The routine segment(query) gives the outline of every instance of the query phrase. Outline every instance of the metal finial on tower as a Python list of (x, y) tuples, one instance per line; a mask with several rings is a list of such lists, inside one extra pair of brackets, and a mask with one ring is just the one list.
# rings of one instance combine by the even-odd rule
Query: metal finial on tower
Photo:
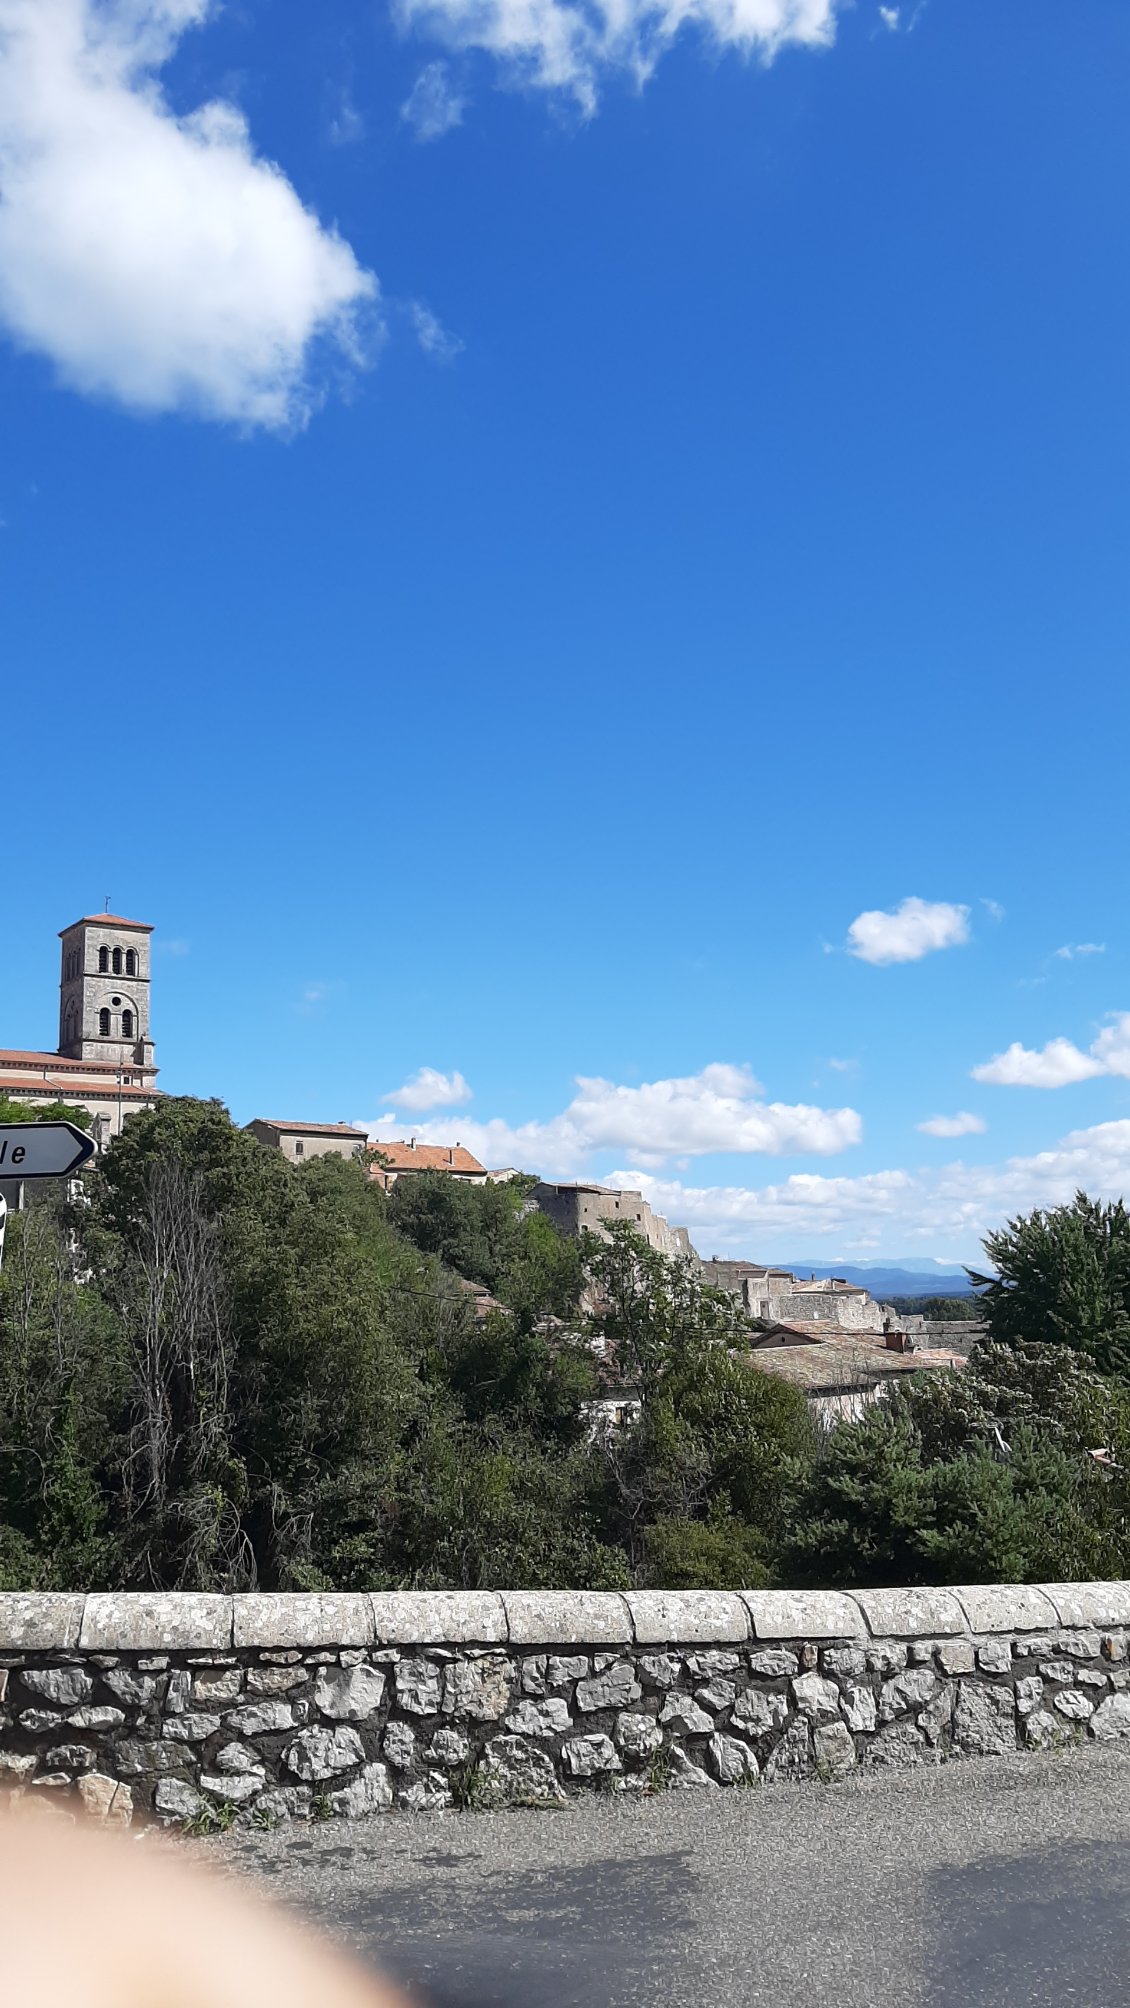
[(108, 893), (105, 897), (104, 911), (109, 914), (110, 908), (110, 901), (111, 897)]

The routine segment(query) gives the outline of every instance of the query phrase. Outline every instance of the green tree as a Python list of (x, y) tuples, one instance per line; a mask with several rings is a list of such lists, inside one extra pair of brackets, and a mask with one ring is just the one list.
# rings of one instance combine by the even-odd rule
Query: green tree
[(993, 1277), (969, 1270), (970, 1281), (981, 1291), (982, 1309), (992, 1337), (1007, 1342), (1026, 1340), (1069, 1347), (1090, 1357), (1102, 1372), (1130, 1373), (1130, 1217), (1122, 1201), (1098, 1202), (1079, 1191), (1071, 1203), (1017, 1217), (984, 1239), (985, 1251), (997, 1274)]
[(89, 1133), (93, 1119), (86, 1109), (67, 1104), (62, 1100), (40, 1105), (29, 1105), (13, 1100), (7, 1094), (0, 1094), (0, 1124), (66, 1121)]

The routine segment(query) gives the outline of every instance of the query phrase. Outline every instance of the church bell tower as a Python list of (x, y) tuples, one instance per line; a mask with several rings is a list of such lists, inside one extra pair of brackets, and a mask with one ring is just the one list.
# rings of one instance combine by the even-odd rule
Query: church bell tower
[(82, 918), (61, 931), (59, 1056), (112, 1067), (154, 1068), (154, 1051), (150, 1030), (150, 940), (152, 927), (107, 912)]

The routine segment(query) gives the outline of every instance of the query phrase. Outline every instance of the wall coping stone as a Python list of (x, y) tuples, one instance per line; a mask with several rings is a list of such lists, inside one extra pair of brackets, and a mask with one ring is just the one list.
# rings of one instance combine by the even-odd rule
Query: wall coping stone
[(976, 1633), (1056, 1630), (1059, 1622), (1054, 1605), (1044, 1593), (1029, 1585), (976, 1585), (955, 1587), (951, 1593), (960, 1602), (970, 1629)]
[(966, 1625), (963, 1610), (955, 1595), (944, 1589), (922, 1587), (907, 1589), (877, 1589), (855, 1591), (854, 1596), (874, 1637), (899, 1637), (946, 1636), (965, 1633)]
[(234, 1648), (273, 1648), (459, 1645), (578, 1646), (738, 1644), (773, 1641), (974, 1636), (1130, 1626), (1130, 1582), (893, 1588), (846, 1593), (829, 1591), (664, 1592), (504, 1591), (241, 1594), (0, 1592), (0, 1652), (46, 1651), (139, 1652), (229, 1652)]
[[(375, 1638), (379, 1644), (406, 1645), (507, 1642), (508, 1633), (504, 1594), (491, 1591), (396, 1591), (370, 1593), (368, 1600), (371, 1607)], [(563, 1598), (570, 1593), (554, 1593)]]
[(867, 1629), (859, 1605), (852, 1596), (836, 1591), (760, 1591), (742, 1593), (749, 1612), (755, 1638), (759, 1640), (804, 1639), (840, 1639), (867, 1638)]

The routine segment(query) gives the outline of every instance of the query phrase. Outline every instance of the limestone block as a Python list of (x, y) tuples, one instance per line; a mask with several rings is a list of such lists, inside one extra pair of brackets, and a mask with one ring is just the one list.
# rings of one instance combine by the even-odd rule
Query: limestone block
[(440, 1711), (442, 1688), (442, 1669), (433, 1662), (423, 1658), (409, 1658), (400, 1660), (395, 1669), (396, 1695), (398, 1706), (412, 1714), (429, 1715)]
[(213, 1760), (215, 1770), (226, 1775), (256, 1775), (262, 1778), (262, 1771), (258, 1753), (234, 1741), (223, 1746)]
[(683, 1663), (678, 1656), (666, 1654), (640, 1656), (638, 1663), (638, 1671), (643, 1683), (661, 1690), (675, 1685), (681, 1676)]
[(1026, 1632), (1051, 1629), (1057, 1624), (1057, 1613), (1047, 1597), (1031, 1585), (979, 1585), (975, 1586), (955, 1586), (952, 1593), (963, 1609), (969, 1629), (975, 1632), (998, 1633)]
[(74, 1711), (67, 1718), (69, 1723), (76, 1728), (89, 1731), (107, 1730), (121, 1727), (126, 1722), (126, 1715), (122, 1710), (109, 1706), (91, 1706), (87, 1705)]
[(627, 1604), (621, 1595), (614, 1592), (570, 1591), (505, 1591), (501, 1593), (511, 1644), (570, 1645), (605, 1645), (632, 1644), (634, 1634)]
[(115, 1779), (99, 1773), (89, 1773), (79, 1779), (77, 1787), (80, 1801), (87, 1817), (109, 1825), (130, 1826), (134, 1809), (132, 1793), (129, 1787)]
[(840, 1690), (835, 1682), (827, 1679), (814, 1670), (798, 1677), (792, 1681), (792, 1695), (799, 1713), (813, 1721), (828, 1720), (838, 1718), (840, 1704)]
[(255, 1798), (265, 1783), (265, 1773), (259, 1769), (242, 1775), (224, 1775), (202, 1774), (199, 1780), (201, 1790), (212, 1798), (235, 1805), (242, 1805)]
[(1017, 1711), (1022, 1717), (1030, 1715), (1040, 1707), (1043, 1696), (1043, 1681), (1040, 1677), (1032, 1676), (1017, 1680), (1015, 1687), (1015, 1699)]
[(953, 1718), (954, 1744), (964, 1753), (980, 1755), (1000, 1755), (1016, 1749), (1014, 1696), (1010, 1688), (985, 1684), (965, 1679), (960, 1682)]
[(642, 1689), (636, 1678), (632, 1664), (625, 1659), (615, 1663), (604, 1672), (578, 1682), (575, 1694), (576, 1705), (582, 1712), (593, 1712), (603, 1709), (628, 1707), (642, 1697)]
[(942, 1743), (944, 1733), (952, 1721), (957, 1692), (956, 1683), (948, 1682), (942, 1686), (928, 1704), (920, 1710), (917, 1720), (918, 1726), (933, 1747)]
[(479, 1643), (488, 1644), (508, 1641), (508, 1630), (502, 1597), (495, 1591), (398, 1591), (371, 1593), (369, 1598), (376, 1641), (381, 1644), (408, 1645)]
[(671, 1747), (668, 1756), (670, 1789), (694, 1789), (698, 1788), (717, 1789), (716, 1781), (708, 1775), (706, 1771), (694, 1763), (684, 1750), (676, 1745)]
[(564, 1794), (550, 1758), (545, 1751), (529, 1745), (520, 1736), (504, 1735), (495, 1738), (488, 1744), (477, 1775), (487, 1796), (496, 1803), (543, 1803), (563, 1800)]
[(37, 1760), (36, 1755), (0, 1751), (0, 1789), (5, 1788), (14, 1781), (18, 1784), (26, 1780), (36, 1770)]
[(528, 1655), (523, 1659), (521, 1667), (521, 1687), (524, 1694), (536, 1697), (544, 1696), (546, 1689), (547, 1655)]
[(88, 1771), (95, 1761), (95, 1754), (89, 1745), (73, 1743), (55, 1746), (46, 1752), (44, 1761), (51, 1770)]
[(166, 1818), (184, 1821), (191, 1820), (199, 1814), (204, 1802), (198, 1790), (182, 1779), (162, 1778), (157, 1786), (154, 1801), (156, 1812)]
[(765, 1693), (756, 1689), (751, 1689), (739, 1696), (733, 1707), (731, 1720), (733, 1726), (739, 1726), (746, 1735), (756, 1737), (779, 1728), (788, 1716), (788, 1704), (785, 1696), (779, 1693)]
[[(301, 1667), (269, 1665), (249, 1668), (246, 1675), (246, 1686), (249, 1693), (262, 1696), (274, 1696), (287, 1692), (302, 1683), (305, 1677), (305, 1669)], [(286, 1788), (297, 1791), (301, 1788)]]
[(905, 1668), (908, 1662), (908, 1653), (905, 1645), (898, 1641), (878, 1641), (865, 1649), (865, 1662), (868, 1670), (877, 1673), (884, 1678), (888, 1678)]
[(410, 1769), (416, 1757), (416, 1737), (410, 1726), (400, 1722), (390, 1722), (385, 1730), (382, 1742), (382, 1757), (396, 1769), (401, 1771)]
[(538, 1701), (523, 1699), (506, 1719), (506, 1728), (516, 1734), (542, 1738), (566, 1733), (572, 1728), (572, 1720), (568, 1706), (560, 1697)]
[(1064, 1732), (1062, 1726), (1057, 1724), (1054, 1717), (1045, 1710), (1037, 1709), (1022, 1719), (1021, 1728), (1024, 1742), (1027, 1746), (1037, 1749), (1047, 1749), (1063, 1739)]
[(710, 1739), (708, 1750), (710, 1764), (719, 1781), (724, 1784), (740, 1784), (759, 1776), (756, 1758), (748, 1745), (728, 1736), (716, 1733)]
[(763, 1767), (763, 1775), (767, 1778), (806, 1775), (812, 1770), (810, 1735), (810, 1725), (806, 1718), (791, 1722), (775, 1745)]
[(365, 1766), (356, 1779), (330, 1795), (330, 1801), (335, 1813), (346, 1818), (361, 1817), (389, 1809), (392, 1803), (392, 1791), (386, 1767), (380, 1763), (373, 1763)]
[(752, 1621), (754, 1637), (758, 1640), (793, 1639), (849, 1639), (867, 1637), (867, 1629), (861, 1610), (853, 1597), (835, 1591), (746, 1591), (743, 1597)]
[(453, 1726), (445, 1726), (438, 1729), (432, 1739), (428, 1753), (429, 1759), (449, 1767), (454, 1767), (465, 1763), (470, 1755), (470, 1745), (466, 1736)]
[(977, 1664), (980, 1670), (987, 1674), (1006, 1674), (1011, 1672), (1012, 1664), (1012, 1655), (1010, 1645), (1006, 1638), (982, 1642), (976, 1649)]
[(933, 1700), (939, 1683), (931, 1668), (918, 1668), (902, 1672), (883, 1684), (879, 1699), (879, 1717), (882, 1722), (890, 1722), (902, 1715), (923, 1707)]
[(939, 1642), (935, 1656), (941, 1672), (950, 1677), (973, 1673), (975, 1666), (975, 1653), (972, 1641), (963, 1637)]
[(1090, 1720), (1090, 1734), (1099, 1742), (1111, 1742), (1120, 1740), (1130, 1735), (1130, 1694), (1116, 1692), (1102, 1702)]
[(743, 1642), (749, 1638), (749, 1620), (743, 1599), (733, 1592), (695, 1591), (635, 1591), (624, 1594), (630, 1611), (638, 1644)]
[(236, 1647), (312, 1648), (330, 1646), (365, 1646), (373, 1643), (374, 1631), (370, 1599), (365, 1593), (247, 1593), (233, 1597), (233, 1642)]
[(59, 1712), (51, 1710), (35, 1709), (26, 1709), (21, 1712), (19, 1719), (21, 1726), (31, 1734), (36, 1735), (48, 1733), (61, 1728), (64, 1718)]
[(842, 1646), (829, 1646), (822, 1649), (820, 1660), (822, 1668), (826, 1673), (858, 1678), (864, 1674), (866, 1666), (864, 1651), (858, 1647)]
[(591, 1670), (589, 1658), (585, 1655), (549, 1655), (546, 1662), (546, 1685), (551, 1688), (562, 1686), (586, 1677)]
[(71, 1650), (78, 1644), (85, 1600), (82, 1595), (41, 1592), (0, 1592), (0, 1651)]
[(622, 1763), (610, 1738), (603, 1734), (588, 1734), (569, 1739), (562, 1747), (562, 1758), (571, 1774), (576, 1777), (586, 1777), (599, 1774), (619, 1773), (622, 1769)]
[(863, 1762), (882, 1768), (898, 1768), (923, 1762), (929, 1755), (924, 1735), (914, 1724), (906, 1720), (900, 1720), (882, 1727), (863, 1752)]
[(260, 1702), (247, 1704), (229, 1713), (224, 1720), (225, 1729), (241, 1736), (251, 1736), (289, 1729), (295, 1726), (297, 1719), (293, 1704), (279, 1700), (265, 1700)]
[(1095, 1711), (1094, 1701), (1077, 1689), (1067, 1689), (1053, 1696), (1052, 1707), (1055, 1712), (1072, 1721), (1087, 1721)]
[(216, 1594), (179, 1592), (157, 1593), (118, 1592), (91, 1594), (86, 1598), (79, 1638), (79, 1647), (90, 1650), (137, 1651), (226, 1649), (232, 1645), (232, 1598)]
[(506, 1659), (492, 1657), (474, 1660), (450, 1662), (444, 1670), (442, 1709), (445, 1714), (468, 1715), (477, 1720), (496, 1720), (506, 1713), (513, 1697), (514, 1669)]
[(854, 1770), (857, 1759), (853, 1739), (843, 1722), (837, 1721), (815, 1726), (813, 1733), (813, 1756), (817, 1768), (822, 1776), (840, 1777)]
[(715, 1727), (713, 1718), (700, 1707), (691, 1696), (672, 1690), (667, 1695), (658, 1719), (661, 1726), (670, 1727), (683, 1734), (711, 1734)]
[(363, 1663), (347, 1668), (324, 1668), (318, 1673), (313, 1697), (316, 1710), (334, 1720), (360, 1721), (370, 1717), (381, 1705), (385, 1687), (385, 1674), (376, 1667)]
[(1051, 1604), (1061, 1625), (1075, 1627), (1104, 1627), (1130, 1624), (1130, 1581), (1072, 1584), (1041, 1584), (1036, 1587)]
[(841, 1700), (841, 1713), (849, 1730), (859, 1733), (872, 1733), (877, 1725), (878, 1713), (876, 1697), (872, 1689), (864, 1685), (853, 1685), (846, 1690)]
[(103, 1674), (103, 1682), (121, 1703), (134, 1707), (146, 1707), (153, 1701), (156, 1691), (156, 1681), (152, 1676), (134, 1672), (126, 1668), (118, 1667)]
[(311, 1728), (300, 1733), (284, 1752), (283, 1760), (289, 1770), (306, 1782), (319, 1782), (363, 1762), (366, 1755), (360, 1739), (353, 1727), (342, 1725), (332, 1731), (324, 1728)]
[(748, 1654), (749, 1671), (756, 1676), (766, 1678), (794, 1677), (800, 1668), (797, 1654), (781, 1648)]
[(166, 1713), (177, 1714), (186, 1712), (191, 1704), (192, 1677), (186, 1669), (175, 1669), (169, 1675), (166, 1687), (164, 1704)]
[(926, 1587), (906, 1589), (862, 1589), (853, 1593), (865, 1616), (874, 1637), (927, 1638), (964, 1633), (966, 1626), (962, 1610), (955, 1597), (946, 1590)]
[(703, 1707), (717, 1714), (733, 1706), (737, 1692), (734, 1682), (723, 1678), (717, 1678), (696, 1690), (695, 1699)]
[(664, 1740), (662, 1732), (654, 1717), (646, 1714), (625, 1711), (618, 1716), (615, 1735), (618, 1745), (625, 1754), (634, 1757), (643, 1757), (649, 1755), (661, 1746)]
[(73, 1708), (86, 1701), (93, 1690), (93, 1680), (80, 1667), (70, 1666), (38, 1670), (25, 1670), (20, 1676), (22, 1685), (45, 1700), (62, 1708)]
[(213, 1705), (236, 1700), (241, 1692), (243, 1677), (242, 1670), (238, 1667), (222, 1669), (203, 1669), (195, 1675), (193, 1690), (193, 1700), (198, 1704)]
[(221, 1719), (218, 1714), (207, 1712), (192, 1712), (166, 1718), (162, 1728), (162, 1736), (171, 1741), (193, 1743), (202, 1742), (220, 1730)]
[(692, 1677), (709, 1681), (720, 1675), (726, 1675), (739, 1671), (742, 1665), (742, 1654), (735, 1650), (709, 1650), (690, 1655), (686, 1662), (688, 1670)]
[(1071, 1684), (1076, 1679), (1076, 1668), (1068, 1658), (1041, 1662), (1039, 1669), (1040, 1674), (1044, 1680), (1065, 1685)]

